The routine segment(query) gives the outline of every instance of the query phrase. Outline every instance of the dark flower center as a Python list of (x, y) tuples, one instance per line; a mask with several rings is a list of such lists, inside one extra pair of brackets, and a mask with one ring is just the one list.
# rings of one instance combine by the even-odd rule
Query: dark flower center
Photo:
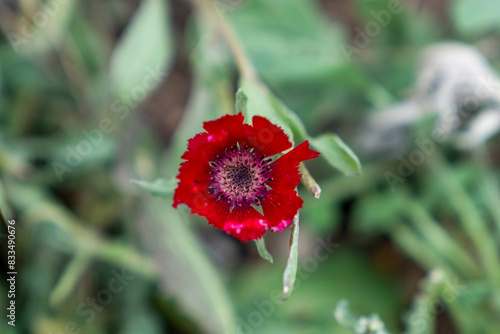
[(253, 204), (259, 206), (263, 197), (267, 194), (268, 188), (266, 185), (271, 178), (271, 172), (274, 164), (270, 163), (270, 159), (266, 159), (252, 148), (246, 147), (240, 148), (237, 144), (223, 154), (216, 157), (216, 159), (210, 163), (211, 169), (211, 180), (209, 187), (212, 193), (216, 195), (218, 199), (226, 201), (232, 207), (244, 204)]

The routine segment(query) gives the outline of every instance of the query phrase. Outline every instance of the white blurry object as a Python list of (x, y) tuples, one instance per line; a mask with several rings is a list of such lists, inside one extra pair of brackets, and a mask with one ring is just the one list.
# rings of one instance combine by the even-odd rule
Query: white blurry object
[[(463, 134), (458, 136), (457, 146), (461, 148), (472, 148), (482, 143), (500, 131), (500, 124), (494, 111), (500, 114), (500, 79), (485, 57), (480, 52), (470, 45), (454, 42), (434, 44), (423, 51), (418, 75), (410, 96), (407, 100), (392, 106), (383, 111), (375, 112), (371, 115), (360, 137), (360, 144), (368, 152), (377, 154), (384, 153), (400, 154), (411, 146), (407, 133), (408, 129), (426, 115), (435, 114), (438, 118), (435, 131), (442, 138), (449, 139), (452, 134), (456, 134), (461, 126), (465, 125), (467, 129)], [(485, 116), (480, 115), (487, 111)], [(488, 110), (483, 110), (487, 105)]]
[(482, 144), (492, 137), (497, 134), (500, 128), (500, 110), (496, 109), (489, 109), (481, 112), (469, 122), (467, 128), (457, 139), (457, 147), (464, 149), (472, 149)]

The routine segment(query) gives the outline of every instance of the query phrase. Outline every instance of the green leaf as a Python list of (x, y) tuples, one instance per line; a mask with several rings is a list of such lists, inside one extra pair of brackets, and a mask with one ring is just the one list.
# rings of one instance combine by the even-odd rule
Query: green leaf
[(264, 239), (263, 237), (260, 239), (255, 240), (255, 243), (259, 254), (263, 259), (268, 261), (271, 263), (273, 263), (273, 259), (272, 255), (268, 252), (267, 248), (266, 248)]
[(124, 32), (113, 51), (110, 62), (110, 78), (116, 95), (125, 102), (131, 104), (141, 102), (150, 92), (156, 88), (166, 74), (172, 60), (173, 48), (170, 27), (170, 14), (165, 0), (144, 0)]
[(152, 182), (145, 181), (141, 180), (130, 180), (131, 183), (138, 185), (141, 187), (152, 196), (166, 198), (171, 198), (174, 192), (177, 185), (177, 180), (175, 179), (168, 180), (160, 178)]
[(290, 297), (295, 283), (297, 271), (298, 253), (299, 222), (299, 217), (297, 213), (293, 220), (291, 233), (290, 237), (290, 241), (289, 254), (286, 267), (283, 276), (283, 292), (281, 298), (282, 302), (286, 300)]
[(238, 113), (242, 112), (245, 116), (248, 113), (247, 108), (248, 98), (244, 91), (243, 91), (240, 87), (236, 93), (235, 100), (235, 112)]
[(334, 134), (325, 134), (315, 138), (309, 138), (312, 147), (321, 153), (324, 158), (329, 162), (331, 166), (339, 170), (347, 175), (357, 175), (361, 174), (362, 170), (360, 162), (358, 158), (350, 148), (344, 143), (340, 137)]

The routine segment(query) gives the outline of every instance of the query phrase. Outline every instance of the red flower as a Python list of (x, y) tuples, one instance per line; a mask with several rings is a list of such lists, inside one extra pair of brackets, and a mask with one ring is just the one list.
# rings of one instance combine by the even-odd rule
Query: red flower
[[(260, 116), (253, 116), (253, 125), (243, 124), (244, 118), (241, 113), (237, 115), (227, 115), (215, 120), (204, 123), (205, 132), (198, 134), (188, 142), (188, 148), (182, 157), (185, 161), (181, 163), (179, 173), (177, 177), (180, 181), (174, 195), (174, 208), (181, 203), (188, 205), (193, 213), (206, 217), (210, 224), (244, 242), (261, 238), (268, 228), (274, 232), (280, 232), (289, 226), (303, 203), (295, 189), (300, 181), (298, 166), (300, 162), (317, 157), (320, 154), (309, 149), (307, 140), (274, 161), (271, 157), (293, 146), (282, 129)], [(263, 216), (256, 208), (262, 206)]]

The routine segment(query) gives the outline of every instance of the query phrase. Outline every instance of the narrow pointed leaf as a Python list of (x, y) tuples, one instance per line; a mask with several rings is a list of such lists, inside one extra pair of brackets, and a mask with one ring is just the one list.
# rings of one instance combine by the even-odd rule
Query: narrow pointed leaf
[(294, 286), (297, 272), (298, 258), (298, 248), (299, 226), (299, 218), (298, 213), (294, 218), (290, 237), (290, 241), (289, 254), (287, 264), (283, 276), (283, 291), (281, 299), (283, 301), (287, 300), (291, 294)]
[(255, 240), (255, 243), (259, 254), (263, 259), (268, 261), (271, 263), (273, 263), (273, 258), (266, 248), (264, 238), (260, 238), (262, 239)]

